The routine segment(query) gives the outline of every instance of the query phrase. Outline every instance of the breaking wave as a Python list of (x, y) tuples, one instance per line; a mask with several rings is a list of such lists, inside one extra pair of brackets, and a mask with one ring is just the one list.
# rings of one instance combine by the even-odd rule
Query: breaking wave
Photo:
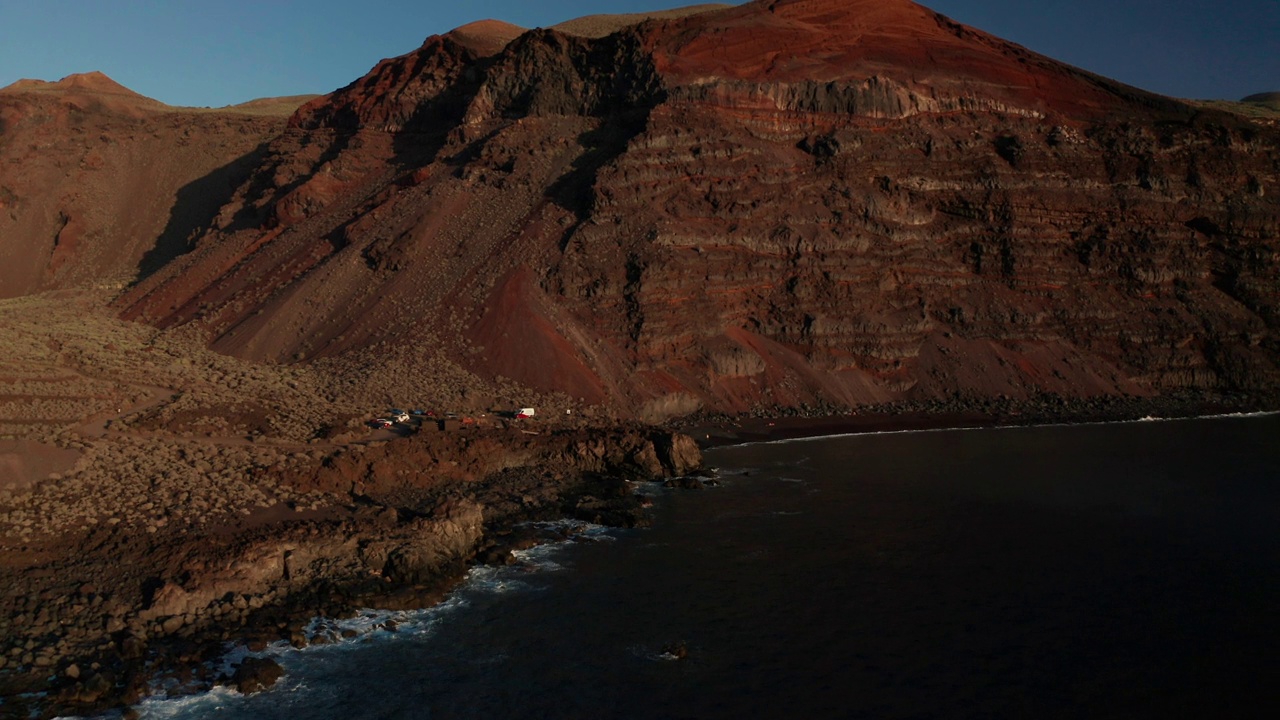
[[(230, 676), (236, 667), (248, 657), (272, 658), (285, 669), (285, 675), (269, 692), (277, 708), (286, 710), (294, 704), (311, 716), (317, 706), (332, 705), (329, 695), (338, 692), (325, 683), (309, 682), (308, 678), (341, 661), (341, 656), (370, 645), (429, 642), (436, 628), (457, 612), (487, 598), (512, 593), (538, 592), (541, 588), (536, 581), (537, 575), (562, 571), (570, 564), (563, 555), (570, 546), (584, 542), (604, 542), (616, 539), (609, 527), (571, 520), (526, 524), (553, 539), (543, 544), (512, 552), (514, 563), (500, 566), (479, 565), (471, 569), (463, 581), (440, 603), (429, 608), (399, 611), (366, 609), (347, 619), (315, 617), (302, 630), (311, 643), (299, 649), (282, 640), (255, 652), (242, 645), (229, 646), (223, 656), (211, 666), (215, 676)], [(214, 717), (254, 717), (252, 700), (231, 687), (221, 686), (191, 695), (192, 688), (170, 682), (152, 686), (153, 694), (134, 708), (144, 720)], [(100, 716), (101, 720), (115, 720), (121, 716), (120, 712)]]

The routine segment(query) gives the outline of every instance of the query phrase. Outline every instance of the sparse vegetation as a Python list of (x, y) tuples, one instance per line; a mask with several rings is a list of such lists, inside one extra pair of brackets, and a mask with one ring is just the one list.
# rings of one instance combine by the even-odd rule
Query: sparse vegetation
[[(62, 292), (0, 301), (0, 463), (17, 462), (26, 479), (0, 476), (0, 688), (8, 699), (36, 687), (61, 687), (55, 702), (103, 710), (92, 703), (121, 693), (105, 675), (140, 659), (151, 644), (179, 637), (216, 643), (268, 605), (285, 602), (309, 580), (275, 572), (263, 558), (290, 557), (292, 538), (334, 534), (315, 567), (360, 584), (391, 567), (344, 540), (357, 531), (373, 547), (406, 547), (420, 542), (437, 554), (457, 532), (428, 530), (365, 495), (377, 486), (383, 503), (399, 497), (435, 522), (464, 527), (435, 496), (447, 482), (464, 482), (468, 493), (485, 487), (485, 502), (509, 513), (539, 504), (558, 508), (568, 475), (544, 467), (517, 474), (515, 468), (537, 456), (529, 436), (490, 425), (484, 434), (424, 435), (402, 456), (381, 442), (343, 446), (369, 437), (361, 423), (388, 398), (411, 399), (435, 407), (464, 407), (486, 397), (528, 402), (533, 395), (508, 379), (486, 385), (442, 356), (411, 357), (406, 350), (382, 346), (383, 357), (352, 355), (311, 365), (259, 365), (213, 353), (192, 329), (165, 330), (118, 320), (109, 312), (109, 294)], [(534, 433), (556, 449), (551, 457), (593, 464), (651, 457), (630, 449), (636, 433), (616, 448), (586, 435)], [(470, 534), (463, 541), (467, 553), (480, 549), (481, 513), (474, 504), (458, 505)], [(65, 464), (56, 471), (31, 472), (39, 455), (55, 454)], [(535, 400), (552, 415), (574, 403), (559, 395)], [(610, 504), (584, 499), (577, 512), (610, 512)], [(435, 463), (436, 468), (408, 484), (402, 479)], [(358, 491), (343, 473), (364, 463), (355, 478)], [(565, 422), (539, 420), (539, 428), (564, 427)], [(302, 596), (300, 613), (316, 607)], [(187, 658), (173, 657), (175, 668), (190, 664)]]
[(1268, 108), (1275, 111), (1280, 112), (1280, 91), (1269, 92), (1253, 94), (1242, 99), (1241, 102), (1247, 104)]
[(590, 15), (561, 23), (551, 28), (564, 33), (586, 37), (597, 38), (606, 36), (623, 28), (648, 20), (674, 19), (691, 15), (729, 8), (728, 4), (713, 3), (711, 4), (702, 4), (668, 10), (642, 13)]
[(129, 526), (152, 532), (169, 524), (196, 526), (284, 501), (310, 507), (315, 501), (276, 487), (267, 479), (311, 458), (306, 444), (334, 423), (334, 416), (358, 417), (359, 408), (338, 406), (320, 390), (313, 372), (305, 368), (257, 366), (210, 352), (187, 333), (162, 334), (149, 326), (119, 322), (102, 309), (102, 297), (88, 294), (69, 304), (64, 297), (30, 296), (0, 303), (0, 440), (35, 442), (80, 453), (72, 468), (38, 480), (28, 493), (25, 483), (11, 481), (0, 496), (0, 546), (13, 551), (37, 537), (47, 541), (61, 535), (82, 533), (100, 524)]
[[(1276, 97), (1269, 100), (1260, 100), (1254, 101), (1247, 99), (1238, 102), (1234, 101), (1221, 100), (1191, 101), (1196, 105), (1229, 112), (1256, 120), (1265, 121), (1272, 123), (1280, 121), (1280, 93), (1275, 93)], [(1263, 96), (1250, 96), (1254, 97), (1265, 97)]]

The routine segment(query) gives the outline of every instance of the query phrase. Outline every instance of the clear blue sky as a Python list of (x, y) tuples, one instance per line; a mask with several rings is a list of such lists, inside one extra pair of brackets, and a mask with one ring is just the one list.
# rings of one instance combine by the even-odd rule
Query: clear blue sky
[[(426, 37), (478, 19), (493, 17), (527, 27), (545, 26), (586, 14), (678, 7), (696, 2), (691, 0), (289, 0), (0, 0), (0, 87), (23, 77), (55, 80), (72, 73), (99, 70), (140, 93), (174, 105), (221, 106), (260, 97), (332, 91), (361, 76), (380, 59), (416, 49)], [(1280, 0), (931, 0), (928, 7), (1042, 53), (1149, 90), (1182, 97), (1236, 99), (1255, 92), (1280, 90)]]

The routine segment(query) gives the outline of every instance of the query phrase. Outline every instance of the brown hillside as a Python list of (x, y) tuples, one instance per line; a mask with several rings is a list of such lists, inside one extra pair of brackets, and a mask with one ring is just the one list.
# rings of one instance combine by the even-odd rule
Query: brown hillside
[(450, 32), (450, 36), (462, 43), (476, 48), (481, 54), (490, 55), (498, 53), (512, 40), (524, 33), (526, 29), (516, 25), (496, 20), (482, 20), (462, 26)]
[(318, 97), (314, 94), (299, 95), (267, 98), (260, 98), (214, 110), (214, 112), (235, 112), (280, 117), (287, 117), (291, 115), (302, 105)]
[(1261, 108), (1275, 112), (1280, 113), (1280, 92), (1269, 92), (1254, 94), (1244, 98), (1240, 102), (1244, 104)]
[(0, 88), (0, 93), (45, 93), (65, 96), (74, 94), (89, 95), (115, 95), (130, 98), (143, 104), (154, 105), (158, 103), (119, 84), (103, 73), (96, 71), (92, 72), (73, 74), (53, 83), (36, 79), (22, 79), (4, 88)]
[(216, 350), (256, 360), (312, 363), (333, 373), (339, 386), (369, 390), (448, 385), (475, 402), (509, 383), (651, 417), (705, 408), (742, 411), (756, 406), (851, 405), (903, 397), (1154, 394), (1188, 389), (1251, 390), (1280, 384), (1277, 294), (1280, 135), (1263, 125), (1155, 96), (1070, 68), (901, 0), (762, 2), (638, 25), (599, 39), (531, 30), (494, 51), (446, 34), (301, 110), (193, 251), (121, 299), (127, 317), (202, 329)]
[(191, 234), (210, 223), (230, 191), (258, 164), (257, 147), (280, 132), (286, 116), (266, 102), (247, 110), (219, 111), (173, 108), (128, 90), (101, 73), (86, 73), (51, 83), (23, 80), (0, 91), (0, 237), (6, 238), (5, 262), (0, 265), (0, 297), (12, 297), (48, 289), (107, 285), (124, 286), (185, 251)]
[(682, 8), (644, 13), (607, 14), (584, 16), (555, 25), (550, 28), (565, 34), (593, 38), (600, 38), (626, 28), (648, 20), (675, 19), (702, 13), (725, 9), (733, 6), (725, 4), (700, 4)]

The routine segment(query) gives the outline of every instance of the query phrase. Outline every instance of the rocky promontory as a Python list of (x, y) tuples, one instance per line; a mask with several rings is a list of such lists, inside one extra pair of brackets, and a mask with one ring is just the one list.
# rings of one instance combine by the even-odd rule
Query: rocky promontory
[(509, 551), (539, 540), (536, 530), (520, 530), (527, 521), (574, 517), (590, 522), (631, 527), (645, 522), (643, 505), (629, 483), (684, 475), (701, 467), (701, 452), (689, 436), (648, 428), (613, 429), (542, 426), (537, 429), (495, 427), (447, 433), (429, 430), (393, 442), (346, 445), (280, 474), (259, 477), (258, 486), (310, 499), (305, 505), (292, 501), (254, 510), (239, 519), (159, 530), (106, 527), (28, 558), (30, 566), (4, 568), (6, 641), (0, 668), (0, 691), (11, 706), (20, 708), (27, 693), (48, 692), (47, 698), (30, 701), (42, 713), (83, 714), (137, 701), (156, 677), (173, 676), (194, 690), (220, 681), (254, 688), (247, 678), (218, 678), (205, 663), (219, 655), (228, 641), (310, 641), (301, 629), (312, 616), (340, 616), (361, 607), (424, 607), (436, 601), (475, 562), (510, 562)]

